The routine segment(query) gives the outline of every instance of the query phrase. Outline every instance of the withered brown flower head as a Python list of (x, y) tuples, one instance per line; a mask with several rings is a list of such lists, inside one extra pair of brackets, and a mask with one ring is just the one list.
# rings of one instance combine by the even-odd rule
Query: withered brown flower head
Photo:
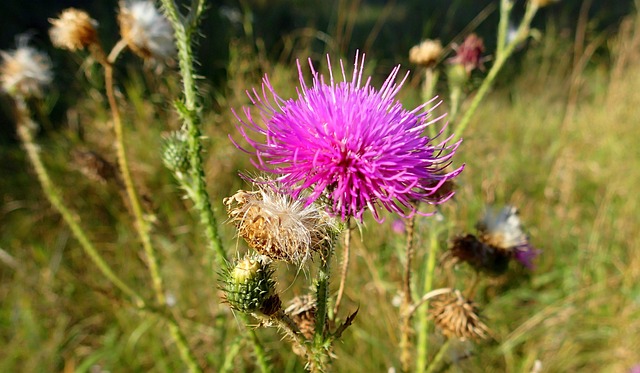
[(472, 33), (466, 37), (463, 43), (455, 48), (456, 55), (448, 60), (450, 64), (459, 64), (463, 66), (468, 74), (469, 74), (476, 69), (484, 70), (482, 55), (485, 49), (483, 40), (475, 34)]
[(441, 296), (431, 301), (429, 308), (429, 312), (433, 319), (435, 324), (447, 338), (457, 338), (462, 341), (467, 340), (480, 340), (487, 339), (491, 333), (489, 329), (480, 319), (478, 315), (478, 309), (472, 301), (466, 300), (458, 290)]
[(442, 54), (443, 48), (439, 40), (434, 40), (426, 39), (419, 44), (412, 47), (409, 52), (409, 61), (417, 65), (428, 67), (432, 66), (438, 61)]
[(285, 311), (285, 312), (294, 322), (298, 327), (302, 334), (308, 339), (312, 339), (315, 331), (316, 313), (316, 301), (314, 296), (307, 293), (306, 295), (298, 296), (292, 299)]
[(72, 51), (83, 49), (98, 42), (96, 28), (98, 24), (97, 21), (91, 18), (88, 13), (74, 8), (68, 8), (63, 11), (58, 18), (48, 20), (53, 25), (49, 31), (51, 40), (54, 46)]
[(319, 251), (331, 242), (338, 229), (336, 221), (323, 210), (315, 204), (305, 206), (304, 199), (294, 200), (288, 195), (279, 193), (270, 186), (262, 184), (257, 191), (248, 191), (240, 190), (232, 196), (223, 200), (225, 204), (229, 218), (237, 227), (238, 235), (246, 240), (250, 247), (273, 260), (280, 260), (297, 264), (301, 264), (308, 259), (313, 251)]

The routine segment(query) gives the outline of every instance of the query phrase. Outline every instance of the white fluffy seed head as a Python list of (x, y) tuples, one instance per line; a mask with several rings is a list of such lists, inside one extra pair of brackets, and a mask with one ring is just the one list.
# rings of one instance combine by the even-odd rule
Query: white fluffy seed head
[(53, 78), (50, 59), (47, 55), (27, 45), (28, 38), (23, 37), (18, 39), (18, 49), (8, 52), (0, 51), (2, 62), (0, 65), (0, 83), (3, 90), (12, 95), (19, 95), (23, 97), (40, 97), (45, 87), (50, 84)]
[(224, 200), (230, 220), (236, 225), (239, 236), (245, 239), (250, 246), (259, 253), (275, 260), (280, 260), (300, 265), (308, 259), (313, 251), (319, 251), (331, 243), (338, 230), (338, 223), (322, 209), (314, 204), (306, 206), (304, 200), (294, 200), (288, 195), (279, 193), (269, 186), (263, 184), (257, 191), (248, 191), (240, 190), (232, 196)]
[(168, 20), (160, 13), (151, 0), (121, 0), (119, 4), (120, 9), (118, 19), (121, 35), (131, 50), (144, 59), (150, 59), (165, 60), (175, 56), (175, 50), (173, 30)]

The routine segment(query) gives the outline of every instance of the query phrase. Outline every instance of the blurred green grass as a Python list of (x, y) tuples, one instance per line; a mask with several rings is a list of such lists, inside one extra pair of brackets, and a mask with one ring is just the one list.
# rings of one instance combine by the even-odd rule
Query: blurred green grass
[[(482, 289), (477, 301), (486, 305), (482, 311), (497, 340), (479, 344), (455, 343), (447, 358), (449, 371), (474, 372), (491, 371), (528, 372), (539, 359), (545, 372), (589, 371), (623, 372), (640, 361), (640, 295), (639, 207), (640, 151), (636, 143), (640, 135), (640, 93), (639, 22), (631, 15), (603, 44), (609, 59), (594, 59), (583, 68), (566, 56), (574, 40), (550, 27), (541, 41), (519, 55), (518, 67), (482, 105), (466, 133), (456, 161), (466, 163), (455, 200), (442, 209), (446, 217), (456, 222), (453, 234), (469, 231), (487, 203), (518, 205), (534, 245), (545, 250), (532, 274), (515, 268)], [(0, 248), (5, 254), (0, 265), (0, 371), (182, 371), (182, 366), (160, 320), (152, 314), (140, 314), (121, 301), (118, 293), (93, 267), (42, 193), (20, 147), (9, 144), (0, 148), (1, 197), (0, 222)], [(167, 98), (178, 94), (179, 79), (172, 71), (160, 78), (132, 67), (120, 83), (127, 127), (126, 137), (136, 179), (157, 218), (153, 232), (169, 294), (175, 299), (183, 325), (202, 365), (216, 367), (235, 342), (240, 324), (221, 301), (202, 251), (206, 245), (190, 207), (159, 160), (161, 135), (180, 126)], [(97, 86), (83, 84), (87, 93), (77, 93), (66, 113), (67, 123), (37, 139), (54, 178), (109, 262), (128, 281), (150, 298), (149, 280), (129, 215), (115, 185), (92, 183), (73, 168), (72, 150), (86, 147), (114, 159), (106, 103)], [(398, 364), (397, 308), (391, 306), (402, 273), (396, 254), (403, 240), (387, 227), (369, 221), (362, 237), (357, 233), (343, 310), (360, 309), (357, 320), (336, 346), (336, 372), (383, 371)], [(247, 158), (228, 141), (227, 134), (236, 135), (231, 109), (248, 103), (243, 90), (259, 84), (260, 74), (267, 71), (279, 92), (293, 94), (297, 76), (288, 58), (273, 62), (241, 38), (230, 44), (227, 87), (205, 86), (206, 96), (216, 98), (205, 113), (207, 176), (220, 221), (225, 221), (221, 200), (244, 186), (236, 172), (251, 168)], [(279, 371), (301, 371), (302, 365), (274, 331), (258, 331)], [(304, 278), (295, 278), (290, 268), (280, 268), (280, 284), (286, 298), (306, 291)], [(417, 263), (424, 262), (431, 219), (420, 217)], [(415, 79), (400, 92), (407, 107), (419, 101), (419, 85)], [(369, 67), (376, 80), (384, 78), (389, 57), (381, 62), (371, 50)], [(250, 347), (244, 342), (235, 370), (253, 371)], [(222, 236), (229, 250), (244, 244), (235, 240), (232, 228), (225, 223)], [(445, 285), (448, 274), (439, 270), (436, 285)], [(406, 55), (395, 55), (396, 61), (405, 61)], [(443, 341), (434, 333), (434, 346)], [(471, 274), (460, 269), (459, 276)]]

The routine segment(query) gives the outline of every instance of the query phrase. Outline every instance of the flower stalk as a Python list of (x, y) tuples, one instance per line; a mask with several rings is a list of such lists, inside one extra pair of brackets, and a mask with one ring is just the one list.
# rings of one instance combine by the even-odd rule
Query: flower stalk
[(145, 306), (143, 299), (140, 295), (122, 280), (112, 269), (104, 259), (87, 236), (83, 228), (79, 225), (77, 216), (65, 205), (59, 191), (53, 183), (44, 165), (40, 156), (38, 146), (34, 143), (32, 131), (37, 127), (31, 118), (24, 98), (18, 95), (14, 96), (16, 112), (17, 132), (22, 144), (26, 151), (29, 159), (35, 170), (37, 177), (48, 200), (61, 215), (67, 224), (85, 252), (98, 268), (103, 275), (121, 291), (130, 298), (133, 304), (141, 308)]
[[(504, 39), (501, 44), (501, 40), (498, 41), (498, 47), (495, 61), (491, 68), (482, 82), (468, 108), (456, 126), (454, 132), (454, 140), (459, 139), (468, 125), (475, 112), (493, 84), (495, 79), (507, 60), (513, 53), (517, 45), (527, 38), (529, 32), (531, 22), (540, 7), (535, 2), (529, 1), (522, 21), (519, 25), (514, 39), (506, 44), (506, 30), (503, 35), (499, 33), (499, 38)], [(501, 18), (499, 28), (505, 27), (502, 24), (508, 24), (508, 20), (510, 13), (511, 2), (507, 0), (502, 0), (500, 14)], [(508, 19), (504, 22), (502, 18)], [(500, 45), (505, 45), (502, 49)]]

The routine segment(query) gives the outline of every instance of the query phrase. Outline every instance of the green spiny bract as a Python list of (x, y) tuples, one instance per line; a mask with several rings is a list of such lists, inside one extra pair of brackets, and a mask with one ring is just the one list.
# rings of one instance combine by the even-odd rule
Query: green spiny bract
[(186, 173), (190, 169), (190, 165), (188, 148), (188, 144), (186, 140), (186, 135), (182, 132), (173, 132), (163, 139), (162, 148), (162, 158), (166, 167), (177, 173)]
[(281, 302), (279, 297), (275, 292), (276, 281), (272, 278), (273, 270), (270, 265), (258, 256), (254, 255), (248, 255), (236, 262), (235, 266), (229, 266), (222, 274), (222, 285), (221, 287), (225, 294), (225, 299), (233, 309), (248, 313), (255, 313), (269, 316), (273, 315), (281, 309)]

